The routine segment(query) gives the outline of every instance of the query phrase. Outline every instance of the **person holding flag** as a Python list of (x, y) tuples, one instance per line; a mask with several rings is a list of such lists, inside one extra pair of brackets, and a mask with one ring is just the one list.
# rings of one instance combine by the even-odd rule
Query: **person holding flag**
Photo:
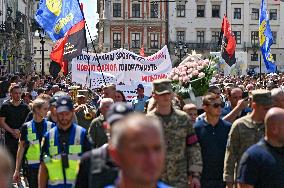
[(273, 43), (273, 37), (269, 22), (269, 17), (267, 13), (266, 1), (262, 0), (260, 12), (259, 25), (259, 42), (265, 65), (268, 72), (269, 73), (275, 73), (276, 71), (276, 65), (274, 64), (274, 60), (270, 50), (270, 48)]

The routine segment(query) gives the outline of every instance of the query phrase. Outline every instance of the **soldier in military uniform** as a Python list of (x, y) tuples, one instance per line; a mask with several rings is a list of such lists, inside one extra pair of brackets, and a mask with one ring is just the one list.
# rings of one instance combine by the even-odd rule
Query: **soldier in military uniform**
[(89, 128), (88, 133), (89, 137), (90, 137), (95, 148), (101, 147), (103, 145), (108, 142), (107, 130), (105, 126), (104, 125), (106, 114), (112, 104), (114, 103), (112, 99), (110, 98), (105, 98), (101, 100), (99, 109), (101, 113), (101, 115), (93, 120)]
[(248, 148), (259, 141), (264, 135), (264, 119), (267, 112), (270, 108), (272, 104), (271, 95), (270, 91), (261, 89), (252, 91), (252, 107), (253, 111), (249, 114), (239, 119), (234, 122), (230, 131), (226, 151), (225, 156), (224, 167), (224, 171), (223, 178), (226, 183), (228, 188), (232, 187), (235, 182), (238, 165), (242, 155)]
[(187, 188), (189, 183), (196, 187), (200, 187), (200, 182), (199, 180), (202, 169), (202, 164), (200, 146), (199, 144), (193, 128), (190, 122), (189, 116), (184, 112), (173, 108), (172, 101), (173, 94), (171, 86), (171, 81), (167, 79), (161, 79), (153, 82), (153, 97), (156, 101), (156, 105), (155, 109), (148, 113), (147, 116), (155, 117), (161, 121), (163, 126), (165, 136), (166, 146), (166, 162), (164, 171), (161, 177), (162, 181), (172, 186), (180, 188)]

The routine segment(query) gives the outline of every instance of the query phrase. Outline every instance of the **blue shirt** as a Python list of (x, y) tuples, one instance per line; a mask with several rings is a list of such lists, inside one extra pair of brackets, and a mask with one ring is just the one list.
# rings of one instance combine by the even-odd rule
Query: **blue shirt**
[(142, 97), (144, 98), (139, 98), (137, 97), (133, 99), (132, 103), (132, 107), (134, 111), (139, 112), (144, 112), (144, 108), (146, 101), (150, 98), (146, 96)]
[(222, 181), (223, 174), (224, 160), (227, 141), (229, 132), (232, 124), (224, 120), (220, 119), (216, 126), (214, 127), (207, 122), (203, 118), (194, 124), (194, 128), (200, 144), (203, 163), (203, 169), (201, 179), (201, 181), (216, 180)]
[(263, 139), (261, 141), (254, 145), (249, 148), (243, 155), (240, 162), (239, 171), (238, 175), (237, 182), (252, 185), (256, 188), (284, 188), (284, 148), (276, 148), (272, 146)]

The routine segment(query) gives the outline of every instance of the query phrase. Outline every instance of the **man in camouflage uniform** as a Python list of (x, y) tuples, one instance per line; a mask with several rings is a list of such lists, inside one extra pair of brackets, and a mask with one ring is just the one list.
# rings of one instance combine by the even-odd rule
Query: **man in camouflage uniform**
[(251, 146), (259, 141), (264, 135), (264, 119), (267, 112), (270, 108), (272, 104), (271, 95), (270, 91), (260, 89), (252, 91), (252, 107), (253, 111), (249, 114), (241, 118), (236, 120), (233, 124), (230, 131), (226, 151), (225, 156), (224, 167), (224, 171), (223, 178), (226, 183), (228, 188), (232, 187), (235, 182), (236, 176), (236, 171), (238, 168), (239, 162), (243, 153)]
[(107, 113), (111, 105), (114, 103), (112, 99), (110, 98), (105, 98), (101, 100), (99, 109), (101, 113), (101, 115), (92, 121), (88, 131), (88, 136), (91, 138), (93, 146), (96, 148), (100, 147), (106, 143), (108, 142), (107, 128), (105, 122), (106, 113)]
[(184, 112), (173, 108), (172, 104), (172, 100), (173, 94), (171, 86), (171, 81), (167, 79), (163, 79), (161, 80), (157, 80), (153, 82), (153, 96), (156, 101), (156, 108), (147, 114), (147, 116), (154, 117), (158, 119), (162, 122), (165, 136), (166, 146), (166, 162), (164, 171), (161, 177), (162, 181), (172, 186), (180, 188), (188, 188), (188, 182), (196, 187), (200, 187), (200, 182), (199, 180), (202, 169), (202, 164), (200, 147), (192, 125), (190, 122), (189, 116)]

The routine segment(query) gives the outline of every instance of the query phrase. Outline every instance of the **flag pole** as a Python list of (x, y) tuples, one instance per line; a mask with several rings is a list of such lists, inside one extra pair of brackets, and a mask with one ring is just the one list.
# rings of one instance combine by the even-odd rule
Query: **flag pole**
[(259, 68), (259, 73), (260, 83), (262, 80), (262, 74), (261, 76), (262, 72), (261, 68), (262, 62), (261, 53), (260, 55), (260, 59), (259, 63), (260, 61)]
[[(101, 65), (99, 61), (99, 60), (95, 47), (92, 37), (90, 33), (90, 30), (89, 30), (87, 22), (84, 15), (83, 8), (81, 8), (79, 0), (77, 0), (78, 4), (78, 5), (80, 8), (81, 13), (85, 22), (86, 29), (90, 38), (91, 42), (92, 45), (95, 53), (96, 58), (98, 63), (98, 67), (100, 68), (100, 72), (101, 72), (104, 83), (106, 86), (106, 83), (104, 75), (102, 71)], [(89, 85), (91, 89), (91, 83), (90, 68), (90, 64), (89, 60), (90, 61), (88, 57), (88, 71), (90, 82), (89, 80), (90, 84)], [(88, 46), (89, 45), (85, 45), (87, 46), (87, 53), (89, 53)], [(86, 37), (86, 41), (87, 43), (87, 39)]]

